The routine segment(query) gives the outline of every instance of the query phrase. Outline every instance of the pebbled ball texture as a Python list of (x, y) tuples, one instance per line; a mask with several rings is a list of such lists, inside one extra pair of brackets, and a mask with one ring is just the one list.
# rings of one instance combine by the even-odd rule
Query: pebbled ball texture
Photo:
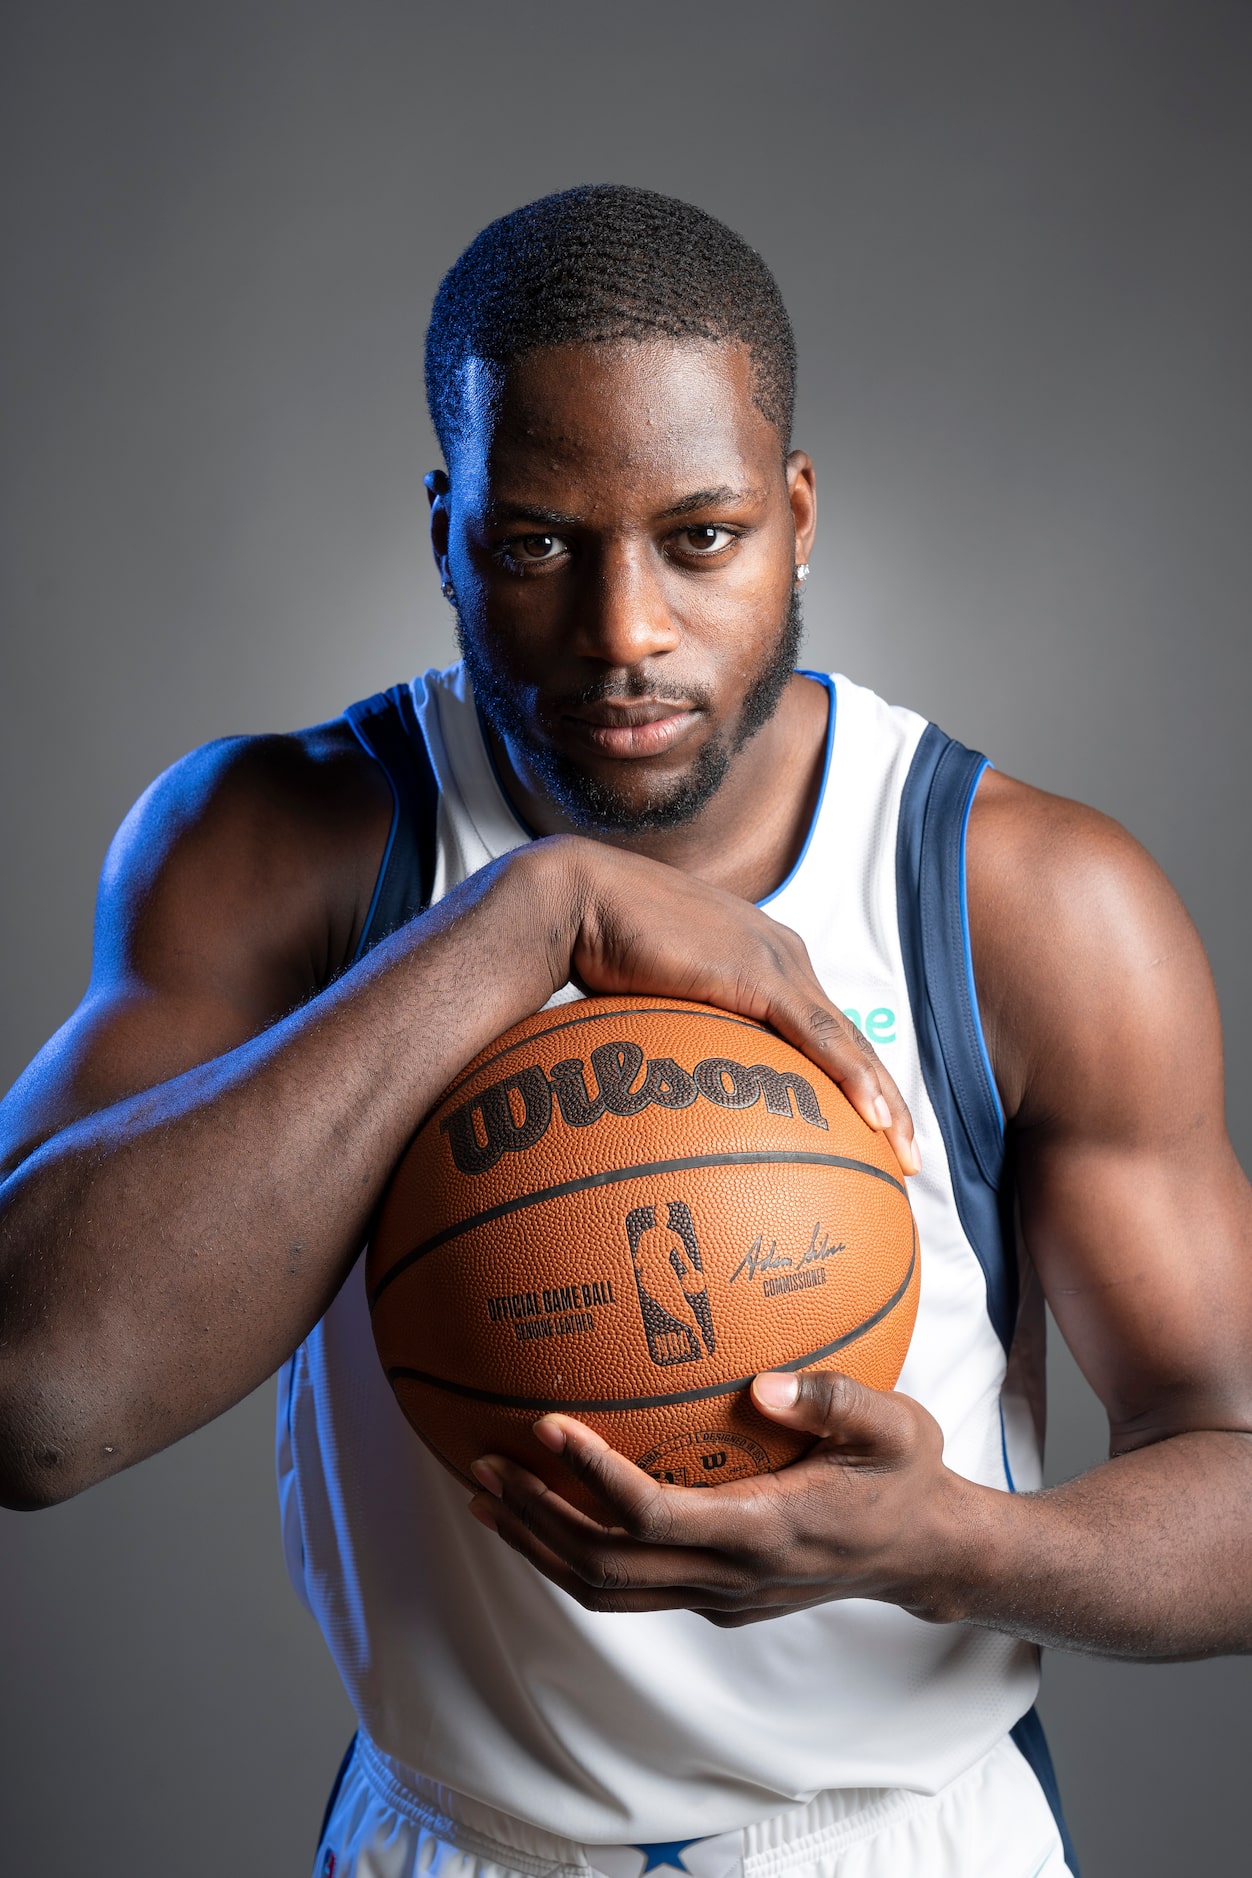
[(748, 1394), (751, 1376), (768, 1368), (836, 1368), (880, 1389), (896, 1384), (918, 1309), (919, 1251), (903, 1178), (894, 1154), (815, 1065), (763, 1026), (702, 1005), (650, 998), (595, 998), (543, 1011), (497, 1039), (446, 1089), (394, 1173), (368, 1254), (366, 1274), (375, 1338), (384, 1368), (406, 1416), (428, 1446), (470, 1488), (469, 1465), (484, 1452), (510, 1453), (586, 1512), (598, 1509), (571, 1474), (529, 1434), (535, 1419), (552, 1408), (576, 1415), (658, 1480), (704, 1487), (783, 1467), (810, 1444), (757, 1413)]

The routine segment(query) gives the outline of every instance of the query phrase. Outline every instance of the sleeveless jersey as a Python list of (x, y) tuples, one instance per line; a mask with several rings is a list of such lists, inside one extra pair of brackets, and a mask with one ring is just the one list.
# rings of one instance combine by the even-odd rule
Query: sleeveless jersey
[[(658, 1842), (728, 1832), (830, 1788), (903, 1787), (933, 1793), (973, 1764), (1030, 1710), (1039, 1677), (1034, 1647), (978, 1626), (929, 1624), (887, 1603), (848, 1600), (726, 1631), (687, 1611), (622, 1616), (588, 1613), (466, 1513), (466, 1491), (427, 1452), (395, 1403), (372, 1343), (361, 1261), (279, 1380), (278, 1462), (285, 1551), (295, 1585), (319, 1621), (365, 1732), (384, 1758), (548, 1831), (582, 1843)], [(946, 1465), (972, 1480), (1005, 1492), (1041, 1484), (1037, 1414), (1017, 1378), (1033, 1369), (1020, 1358), (1018, 1279), (1000, 1109), (978, 1019), (965, 911), (964, 852), (968, 811), (985, 761), (914, 715), (841, 678), (827, 679), (829, 718), (821, 797), (794, 869), (763, 905), (802, 936), (826, 993), (862, 1027), (894, 1077), (914, 1117), (924, 1168), (909, 1184), (922, 1258), (919, 1314), (899, 1388), (923, 1403), (942, 1427)], [(463, 671), (453, 666), (351, 708), (348, 720), (390, 779), (396, 807), (361, 951), (488, 862), (531, 839), (503, 795)]]

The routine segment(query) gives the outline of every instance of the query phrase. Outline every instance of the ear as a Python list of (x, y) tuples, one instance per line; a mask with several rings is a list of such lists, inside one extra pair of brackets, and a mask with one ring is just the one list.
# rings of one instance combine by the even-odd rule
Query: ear
[(444, 470), (436, 470), (426, 474), (423, 479), (430, 506), (430, 532), (432, 548), (441, 583), (449, 579), (448, 558), (450, 479)]
[(816, 532), (817, 514), (815, 472), (812, 460), (806, 452), (797, 450), (790, 453), (786, 462), (786, 475), (789, 499), (795, 531), (795, 557), (797, 563), (808, 562)]

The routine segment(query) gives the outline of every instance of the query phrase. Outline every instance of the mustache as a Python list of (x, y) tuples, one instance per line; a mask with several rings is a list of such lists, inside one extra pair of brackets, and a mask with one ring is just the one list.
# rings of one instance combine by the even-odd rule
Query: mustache
[(643, 669), (615, 674), (610, 673), (574, 691), (556, 695), (544, 701), (548, 709), (563, 712), (607, 702), (626, 703), (643, 698), (686, 705), (700, 709), (707, 708), (711, 701), (711, 692), (705, 686), (683, 686), (668, 680), (652, 677)]

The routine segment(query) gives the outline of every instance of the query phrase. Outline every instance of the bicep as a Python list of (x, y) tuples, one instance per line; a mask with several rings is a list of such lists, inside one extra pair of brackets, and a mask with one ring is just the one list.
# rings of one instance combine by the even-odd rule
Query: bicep
[(274, 805), (274, 758), (254, 740), (238, 740), (196, 752), (157, 781), (126, 818), (106, 857), (97, 900), (91, 982), (82, 1003), (26, 1069), (0, 1105), (0, 1178), (66, 1126), (234, 1049), (316, 991), (334, 970), (324, 874), (309, 859), (309, 844), (293, 837), (291, 814)]
[(1004, 1065), (1022, 1236), (1064, 1338), (1108, 1411), (1114, 1447), (1135, 1446), (1187, 1428), (1252, 1426), (1252, 1198), (1225, 1131), (1220, 1021), (1210, 971), (1199, 937), (1162, 872), (1125, 832), (1092, 813), (1007, 783), (989, 800), (970, 890), (976, 967), (988, 982), (997, 1069)]

